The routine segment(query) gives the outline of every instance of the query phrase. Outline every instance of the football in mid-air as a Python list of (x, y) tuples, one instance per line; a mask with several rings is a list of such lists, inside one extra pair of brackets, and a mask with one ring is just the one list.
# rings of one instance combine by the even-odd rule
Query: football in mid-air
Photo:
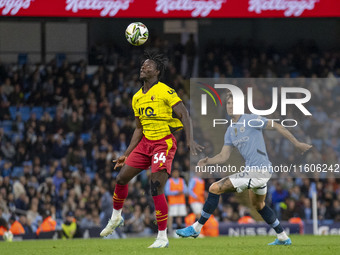
[(13, 235), (11, 231), (6, 231), (8, 232), (5, 232), (3, 236), (3, 240), (8, 242), (12, 242), (13, 238)]
[(134, 22), (130, 24), (129, 24), (127, 28), (126, 29), (125, 34), (127, 41), (131, 44), (135, 46), (139, 46), (144, 44), (147, 41), (149, 34), (147, 27), (142, 23), (140, 22)]

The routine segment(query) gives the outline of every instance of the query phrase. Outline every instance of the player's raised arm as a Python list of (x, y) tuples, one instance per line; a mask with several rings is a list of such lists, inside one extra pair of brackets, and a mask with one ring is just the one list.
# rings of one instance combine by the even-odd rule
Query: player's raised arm
[(293, 144), (302, 154), (307, 151), (312, 147), (312, 145), (304, 143), (301, 142), (296, 139), (292, 133), (280, 124), (273, 122), (273, 126), (268, 120), (268, 123), (266, 127), (266, 129), (274, 129), (277, 131), (291, 142), (293, 143)]
[(226, 145), (225, 144), (222, 148), (221, 152), (212, 158), (208, 158), (208, 157), (202, 159), (198, 162), (198, 166), (203, 166), (211, 164), (218, 164), (226, 162), (229, 158), (232, 150), (232, 146)]
[(143, 130), (142, 126), (138, 117), (135, 118), (136, 122), (136, 126), (135, 130), (131, 139), (131, 141), (127, 149), (124, 154), (117, 159), (112, 161), (117, 163), (116, 164), (114, 168), (115, 169), (118, 167), (122, 167), (124, 164), (126, 159), (132, 151), (138, 144), (142, 138), (143, 134)]
[(197, 155), (197, 150), (201, 152), (204, 147), (196, 143), (193, 139), (193, 131), (192, 122), (188, 112), (183, 103), (184, 102), (179, 103), (173, 107), (173, 110), (181, 121), (186, 135), (186, 139), (187, 145), (190, 149), (190, 150), (193, 155)]

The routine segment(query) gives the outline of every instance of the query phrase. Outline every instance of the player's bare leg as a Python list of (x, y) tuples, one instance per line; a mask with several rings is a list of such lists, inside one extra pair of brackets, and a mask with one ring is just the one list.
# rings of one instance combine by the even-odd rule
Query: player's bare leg
[(112, 215), (107, 224), (105, 228), (101, 231), (100, 236), (106, 236), (110, 234), (118, 227), (123, 225), (124, 221), (123, 217), (121, 215), (122, 208), (125, 200), (128, 194), (128, 182), (143, 170), (139, 169), (126, 165), (125, 164), (117, 176), (116, 180), (117, 182), (114, 193), (113, 198), (113, 210)]
[(234, 187), (229, 178), (230, 177), (226, 177), (216, 182), (214, 182), (209, 188), (209, 192), (215, 194), (220, 195), (224, 193), (236, 192), (236, 188), (234, 188)]
[(271, 245), (291, 245), (291, 240), (287, 235), (283, 229), (273, 210), (266, 205), (265, 203), (266, 193), (260, 191), (262, 190), (258, 189), (257, 189), (256, 193), (265, 193), (263, 194), (256, 194), (253, 190), (249, 190), (249, 194), (250, 200), (253, 206), (259, 213), (265, 221), (268, 224), (275, 230), (277, 234), (277, 239), (273, 242), (268, 244)]
[(217, 207), (219, 202), (220, 195), (227, 192), (235, 192), (236, 190), (235, 188), (228, 177), (226, 177), (217, 182), (214, 182), (209, 188), (209, 194), (207, 199), (203, 207), (199, 220), (194, 223), (193, 225), (186, 228), (177, 230), (176, 232), (179, 236), (184, 237), (194, 237), (194, 238), (198, 237), (201, 230), (203, 226)]
[(168, 178), (169, 177), (166, 168), (157, 172), (151, 174), (151, 194), (153, 198), (155, 206), (155, 210), (158, 227), (158, 233), (157, 237), (155, 241), (149, 248), (165, 248), (169, 246), (167, 235), (167, 227), (168, 211), (168, 207), (166, 199), (164, 193), (164, 188)]

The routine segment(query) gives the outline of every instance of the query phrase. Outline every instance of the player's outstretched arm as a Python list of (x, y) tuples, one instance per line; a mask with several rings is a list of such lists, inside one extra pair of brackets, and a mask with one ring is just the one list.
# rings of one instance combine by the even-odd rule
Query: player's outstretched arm
[(225, 144), (222, 148), (221, 152), (212, 158), (208, 158), (208, 157), (202, 159), (198, 162), (198, 166), (203, 166), (211, 164), (218, 164), (226, 162), (229, 158), (232, 150), (232, 146), (226, 145)]
[(302, 154), (309, 150), (312, 146), (312, 145), (304, 143), (301, 142), (296, 139), (292, 133), (280, 124), (273, 122), (273, 124), (268, 122), (266, 129), (274, 129), (277, 131), (291, 142), (293, 143), (293, 144)]
[(126, 159), (132, 151), (138, 144), (142, 138), (143, 136), (143, 129), (141, 124), (139, 118), (136, 118), (136, 126), (135, 130), (131, 139), (131, 141), (127, 149), (124, 154), (117, 159), (112, 161), (117, 163), (116, 164), (114, 168), (115, 169), (118, 167), (122, 167), (124, 164)]
[(193, 131), (192, 122), (188, 112), (183, 103), (184, 102), (179, 103), (173, 107), (173, 110), (181, 121), (183, 125), (186, 136), (186, 139), (187, 145), (193, 155), (197, 155), (197, 150), (201, 152), (203, 148), (204, 150), (204, 147), (196, 143), (193, 138)]

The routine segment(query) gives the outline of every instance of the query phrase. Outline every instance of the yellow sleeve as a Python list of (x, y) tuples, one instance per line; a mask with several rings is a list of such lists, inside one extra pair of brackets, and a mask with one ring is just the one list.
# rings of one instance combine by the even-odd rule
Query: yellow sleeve
[(138, 110), (136, 106), (136, 101), (135, 96), (133, 96), (132, 101), (132, 106), (134, 113), (135, 117), (139, 117), (140, 116)]
[(170, 88), (169, 88), (164, 92), (166, 103), (171, 107), (172, 107), (178, 103), (182, 101), (180, 97), (179, 98), (175, 90)]

